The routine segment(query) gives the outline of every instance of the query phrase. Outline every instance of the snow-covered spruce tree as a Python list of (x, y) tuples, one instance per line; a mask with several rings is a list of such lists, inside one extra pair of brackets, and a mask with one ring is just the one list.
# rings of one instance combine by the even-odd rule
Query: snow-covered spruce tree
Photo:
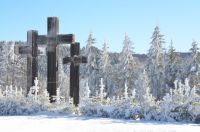
[(141, 74), (137, 82), (139, 87), (136, 90), (136, 94), (135, 99), (136, 97), (136, 102), (140, 105), (141, 109), (140, 111), (141, 113), (140, 117), (143, 118), (145, 118), (147, 120), (155, 119), (157, 111), (157, 108), (154, 96), (151, 94), (150, 87), (150, 83), (148, 75), (145, 69), (144, 68), (143, 74)]
[(192, 44), (192, 48), (190, 49), (192, 57), (192, 59), (190, 63), (190, 68), (189, 66), (190, 71), (188, 72), (189, 76), (188, 74), (188, 79), (190, 80), (190, 84), (192, 88), (194, 85), (198, 85), (200, 77), (199, 73), (200, 59), (199, 50), (197, 41), (193, 40)]
[[(119, 63), (121, 64), (119, 64), (121, 76), (123, 77), (123, 82), (122, 82), (124, 85), (126, 79), (127, 82), (127, 86), (131, 89), (129, 90), (132, 90), (134, 86), (134, 82), (136, 73), (136, 69), (137, 65), (136, 58), (132, 55), (134, 54), (133, 49), (133, 42), (132, 42), (127, 34), (125, 34), (125, 37), (123, 43), (123, 48), (120, 54), (119, 59)], [(131, 93), (131, 92), (132, 91), (128, 92)], [(122, 90), (123, 92), (123, 89)]]
[(96, 90), (98, 89), (98, 78), (99, 72), (97, 64), (97, 57), (99, 53), (97, 51), (96, 47), (94, 47), (95, 42), (96, 44), (96, 40), (97, 39), (93, 38), (92, 33), (90, 33), (88, 38), (86, 42), (87, 43), (86, 46), (84, 55), (87, 56), (87, 62), (85, 66), (85, 74), (88, 78), (88, 82), (91, 92), (92, 95), (94, 95)]
[(102, 52), (101, 57), (99, 61), (100, 61), (100, 65), (99, 63), (100, 67), (101, 71), (102, 69), (103, 74), (108, 74), (111, 66), (110, 61), (108, 47), (109, 49), (108, 44), (107, 42), (104, 42)]
[(104, 42), (102, 51), (99, 62), (100, 75), (103, 79), (104, 77), (105, 87), (105, 88), (107, 92), (108, 96), (111, 95), (112, 95), (112, 91), (113, 89), (112, 90), (113, 86), (112, 88), (113, 81), (112, 83), (111, 77), (110, 75), (112, 70), (112, 66), (110, 60), (108, 48), (109, 48), (108, 45), (108, 43), (106, 42)]
[(165, 70), (165, 77), (167, 88), (166, 87), (166, 92), (169, 92), (169, 89), (174, 87), (174, 83), (175, 79), (181, 79), (181, 60), (176, 51), (174, 47), (173, 48), (173, 43), (171, 40), (171, 44), (166, 55)]
[(151, 45), (147, 55), (148, 57), (148, 61), (147, 68), (150, 79), (150, 84), (153, 96), (157, 97), (156, 98), (156, 99), (160, 99), (164, 96), (165, 92), (165, 75), (164, 71), (165, 67), (164, 62), (164, 52), (163, 45), (165, 42), (163, 38), (163, 35), (161, 35), (159, 26), (156, 26), (154, 30), (153, 34), (151, 38), (152, 38)]

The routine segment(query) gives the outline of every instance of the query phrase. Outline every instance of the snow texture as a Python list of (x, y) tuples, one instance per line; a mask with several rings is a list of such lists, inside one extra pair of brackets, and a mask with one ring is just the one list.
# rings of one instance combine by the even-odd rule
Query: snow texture
[(46, 131), (51, 132), (81, 132), (134, 132), (189, 132), (187, 131), (194, 132), (199, 132), (200, 128), (200, 126), (196, 124), (176, 123), (173, 122), (169, 123), (164, 122), (146, 121), (141, 121), (123, 120), (113, 119), (97, 118), (81, 117), (67, 116), (52, 114), (49, 113), (48, 115), (44, 115), (28, 116), (18, 116), (0, 117), (0, 124), (1, 132), (11, 132), (15, 131), (20, 132), (37, 132), (41, 131), (42, 132)]

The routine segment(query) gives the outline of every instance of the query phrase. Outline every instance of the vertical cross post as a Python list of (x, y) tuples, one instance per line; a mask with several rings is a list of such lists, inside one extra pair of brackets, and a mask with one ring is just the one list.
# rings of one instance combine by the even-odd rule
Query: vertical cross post
[[(79, 64), (73, 63), (71, 63), (70, 68), (70, 96), (73, 97), (73, 101), (76, 106), (79, 104)], [(79, 54), (80, 48), (80, 44), (78, 43), (74, 43), (76, 44), (71, 44), (71, 48), (70, 51), (71, 57), (78, 56)]]
[(55, 101), (53, 99), (55, 95), (56, 97), (56, 88), (57, 80), (56, 76), (57, 72), (57, 68), (56, 53), (56, 47), (58, 42), (57, 41), (57, 35), (59, 28), (59, 22), (57, 17), (48, 17), (48, 25), (47, 46), (47, 66), (48, 64), (47, 71), (47, 89), (49, 93), (51, 98), (50, 101), (53, 102)]
[(34, 81), (35, 77), (38, 77), (38, 62), (37, 58), (38, 48), (37, 42), (38, 32), (34, 30), (31, 30), (27, 32), (27, 44), (31, 47), (32, 45), (32, 51), (31, 55), (30, 52), (27, 56), (27, 93), (29, 92), (30, 88), (30, 87), (34, 85)]

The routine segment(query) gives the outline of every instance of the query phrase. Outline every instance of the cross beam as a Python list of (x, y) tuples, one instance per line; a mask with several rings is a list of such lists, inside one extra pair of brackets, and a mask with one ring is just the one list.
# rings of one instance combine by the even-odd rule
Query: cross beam
[(67, 57), (63, 58), (63, 64), (71, 63), (70, 64), (70, 97), (74, 98), (73, 99), (74, 104), (77, 106), (79, 103), (79, 65), (82, 63), (87, 63), (87, 58), (82, 56), (79, 56), (80, 48), (80, 44), (78, 43), (73, 43), (75, 44), (71, 44), (70, 53), (71, 57)]

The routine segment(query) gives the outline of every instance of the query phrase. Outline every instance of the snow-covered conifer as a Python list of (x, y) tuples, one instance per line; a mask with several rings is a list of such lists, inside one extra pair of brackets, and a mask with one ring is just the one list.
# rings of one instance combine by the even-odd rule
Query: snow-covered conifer
[(198, 45), (197, 41), (193, 40), (192, 44), (192, 48), (190, 50), (192, 54), (192, 59), (193, 63), (198, 63), (199, 51)]
[(151, 45), (147, 55), (148, 55), (148, 66), (147, 64), (148, 69), (148, 73), (151, 80), (150, 81), (150, 85), (152, 90), (152, 94), (158, 99), (160, 99), (164, 96), (165, 90), (164, 92), (165, 84), (165, 80), (164, 67), (165, 69), (164, 62), (164, 52), (163, 45), (165, 42), (163, 38), (163, 35), (161, 35), (159, 26), (156, 26), (154, 30), (153, 34), (151, 38), (152, 38)]
[(106, 92), (104, 90), (105, 84), (104, 86), (103, 79), (104, 78), (101, 78), (100, 83), (100, 87), (99, 96), (101, 100), (102, 101), (106, 95)]
[(124, 99), (127, 100), (129, 98), (128, 95), (128, 87), (125, 81), (124, 95)]
[(179, 79), (181, 78), (179, 74), (180, 74), (181, 70), (180, 72), (181, 68), (181, 64), (180, 61), (181, 61), (174, 47), (173, 48), (173, 43), (171, 40), (171, 44), (169, 48), (166, 56), (165, 71), (165, 80), (167, 81), (165, 81), (168, 88), (166, 91), (169, 92), (169, 89), (173, 87), (174, 87), (174, 83), (175, 79), (179, 78)]
[(94, 95), (96, 90), (98, 89), (98, 85), (95, 84), (97, 84), (99, 80), (98, 75), (99, 77), (99, 71), (97, 63), (97, 59), (98, 53), (99, 55), (97, 48), (93, 45), (96, 43), (96, 39), (94, 38), (92, 33), (90, 33), (88, 38), (86, 42), (87, 43), (86, 46), (84, 54), (84, 56), (87, 56), (87, 62), (84, 67), (85, 67), (85, 69), (84, 73), (88, 78), (88, 83), (91, 89), (91, 95)]
[(107, 74), (109, 71), (111, 67), (109, 55), (108, 49), (109, 47), (108, 48), (108, 43), (106, 42), (105, 41), (103, 45), (102, 54), (100, 60), (100, 65), (99, 63), (100, 67), (101, 71), (102, 69), (103, 74)]
[(199, 54), (199, 50), (197, 41), (193, 40), (192, 44), (192, 48), (190, 49), (192, 58), (191, 60), (189, 69), (190, 69), (188, 72), (189, 76), (188, 74), (188, 79), (189, 77), (191, 87), (195, 86), (193, 85), (198, 85), (200, 77), (199, 74), (200, 58)]
[[(133, 43), (130, 38), (126, 33), (123, 41), (123, 48), (119, 56), (119, 68), (117, 72), (119, 72), (121, 77), (122, 78), (120, 82), (117, 83), (121, 83), (124, 85), (122, 85), (124, 88), (125, 79), (127, 82), (126, 81), (128, 88), (129, 86), (129, 93), (134, 88), (135, 84), (136, 77), (137, 75), (136, 76), (137, 65), (137, 61), (135, 57), (133, 55), (134, 53), (133, 48), (134, 50), (133, 45)], [(123, 91), (123, 90), (124, 89), (120, 90)], [(120, 93), (121, 95), (123, 94), (121, 93)]]

